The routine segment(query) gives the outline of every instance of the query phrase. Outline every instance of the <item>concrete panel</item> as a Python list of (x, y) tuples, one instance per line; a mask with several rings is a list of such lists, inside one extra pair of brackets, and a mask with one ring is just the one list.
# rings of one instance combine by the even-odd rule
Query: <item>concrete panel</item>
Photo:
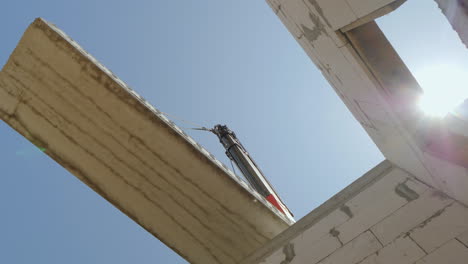
[(353, 264), (358, 263), (368, 256), (379, 250), (382, 246), (371, 232), (365, 232), (347, 244), (322, 261), (319, 262), (319, 264)]
[[(325, 218), (321, 219), (308, 229), (296, 237), (287, 242), (283, 248), (276, 252), (281, 252), (282, 257), (278, 258), (278, 253), (276, 253), (266, 259), (266, 263), (280, 263), (287, 258), (286, 252), (288, 248), (292, 248), (295, 256), (290, 262), (290, 264), (312, 263), (316, 263), (323, 259), (342, 246), (342, 243), (335, 237), (330, 234), (330, 230), (335, 226), (342, 224), (350, 218), (342, 210), (336, 210), (331, 213)], [(281, 261), (276, 262), (277, 258)]]
[(371, 227), (409, 202), (418, 199), (421, 194), (428, 188), (422, 184), (408, 179), (409, 175), (405, 172), (399, 169), (394, 169), (388, 175), (373, 186), (363, 191), (344, 205), (349, 209), (349, 213), (353, 217), (341, 225), (336, 227), (337, 236), (343, 243), (347, 243), (358, 235)]
[(274, 12), (276, 14), (278, 13), (279, 9), (279, 5), (280, 5), (278, 1), (276, 0), (266, 0), (266, 2)]
[(273, 207), (230, 172), (210, 154), (98, 62), (58, 29), (38, 18), (28, 29), (0, 74), (0, 118), (40, 148), (45, 148), (44, 152), (155, 236), (192, 263), (237, 263), (285, 229), (291, 224)]
[(396, 264), (394, 263), (403, 264), (411, 264), (418, 260), (426, 255), (424, 251), (414, 242), (410, 238), (406, 237), (401, 237), (378, 251), (374, 254), (368, 257), (363, 261), (359, 264)]
[(444, 264), (442, 263), (451, 264), (466, 264), (468, 261), (468, 248), (462, 244), (455, 240), (451, 240), (451, 241), (445, 244), (441, 247), (432, 253), (420, 260), (415, 263), (418, 264)]
[[(302, 236), (290, 242), (295, 245), (295, 249), (296, 257), (289, 264), (315, 263), (316, 263), (330, 255), (342, 246), (342, 245), (338, 239), (327, 233), (324, 237), (320, 237)], [(314, 240), (313, 242), (309, 242), (309, 240)]]
[[(342, 259), (338, 253), (358, 236), (367, 233), (369, 228), (382, 238), (382, 242), (389, 247), (387, 257), (379, 257), (384, 250), (367, 259), (371, 263), (412, 263), (424, 255), (424, 251), (430, 252), (457, 236), (463, 237), (462, 232), (466, 230), (468, 221), (464, 207), (457, 200), (467, 204), (467, 181), (466, 168), (452, 166), (459, 161), (451, 160), (445, 164), (431, 161), (427, 156), (427, 139), (440, 143), (444, 143), (444, 138), (428, 138), (436, 124), (426, 120), (415, 104), (423, 92), (409, 71), (375, 23), (366, 20), (390, 12), (405, 1), (379, 0), (375, 1), (359, 0), (346, 0), (354, 13), (361, 18), (339, 30), (346, 33), (347, 39), (343, 39), (341, 34), (330, 34), (336, 29), (332, 22), (333, 5), (342, 5), (342, 1), (303, 1), (308, 8), (308, 13), (299, 0), (281, 1), (284, 15), (302, 31), (298, 41), (332, 86), (338, 95), (372, 138), (387, 159), (410, 174), (406, 178), (414, 179), (401, 183), (402, 178), (385, 176), (358, 192), (348, 200), (342, 200), (340, 208), (350, 216), (348, 220), (331, 228), (328, 235), (309, 238), (303, 234), (327, 218), (330, 212), (324, 213), (321, 221), (303, 219), (246, 260), (244, 263), (258, 263), (254, 260), (263, 259), (266, 263), (277, 264), (269, 261), (268, 256), (285, 249), (284, 245), (290, 242), (303, 243), (321, 238), (327, 243), (324, 252), (336, 246), (329, 238), (329, 234), (345, 246), (333, 252), (326, 259), (335, 258), (332, 263), (339, 263)], [(306, 246), (299, 245), (302, 252), (289, 260), (287, 254), (283, 254), (282, 263), (295, 263), (294, 259), (309, 263), (302, 258), (303, 253), (307, 255)], [(345, 17), (337, 20), (342, 22), (350, 19)], [(464, 158), (462, 150), (459, 155), (455, 158)], [(463, 144), (467, 145), (468, 140), (462, 138)], [(310, 214), (316, 216), (320, 209)], [(320, 247), (313, 245), (314, 251)], [(386, 180), (386, 184), (378, 185)]]
[[(416, 103), (422, 92), (418, 84), (378, 27), (374, 22), (368, 22), (363, 18), (372, 18), (390, 12), (402, 4), (404, 0), (379, 0), (375, 1), (361, 0), (347, 0), (348, 6), (338, 0), (328, 1), (306, 0), (273, 0), (281, 11), (280, 17), (290, 22), (284, 24), (291, 30), (295, 32), (294, 36), (330, 83), (338, 95), (371, 137), (386, 158), (405, 170), (415, 175), (418, 179), (468, 205), (468, 195), (465, 190), (468, 183), (468, 176), (458, 173), (452, 177), (446, 177), (445, 172), (454, 172), (446, 166), (441, 174), (426, 156), (426, 151), (453, 163), (468, 169), (468, 137), (459, 134), (443, 137), (437, 134), (437, 123), (424, 118)], [(345, 32), (346, 38), (340, 33), (336, 33), (334, 23), (344, 23), (350, 19), (348, 5), (358, 17), (364, 16), (339, 30)], [(451, 142), (452, 147), (459, 146), (454, 153), (448, 153), (443, 147), (446, 142)], [(341, 17), (336, 12), (344, 12), (348, 14)], [(457, 1), (457, 5), (467, 1)], [(338, 18), (340, 22), (330, 22)], [(443, 129), (449, 128), (448, 122)]]
[(285, 8), (281, 5), (282, 0), (267, 0), (267, 1), (270, 6), (280, 19), (283, 24), (285, 25), (288, 30), (296, 39), (300, 37), (302, 33), (300, 29), (294, 22), (290, 17), (286, 16), (284, 9)]
[[(393, 11), (401, 5), (406, 0), (381, 0), (377, 1), (355, 0), (304, 0), (305, 4), (312, 6), (311, 10), (315, 10), (320, 16), (331, 30), (337, 31), (338, 30), (345, 32), (351, 29), (374, 20)], [(350, 6), (354, 4), (354, 8)]]
[(341, 32), (346, 32), (355, 28), (363, 25), (373, 21), (380, 17), (392, 12), (402, 5), (406, 0), (396, 0), (392, 2), (367, 14), (367, 15), (362, 16), (353, 22), (340, 29)]
[(397, 0), (346, 0), (353, 11), (359, 18), (363, 17), (379, 9), (396, 1)]
[(269, 256), (269, 258), (258, 263), (261, 264), (278, 263), (284, 262), (286, 258), (287, 259), (285, 252), (281, 251), (276, 251), (273, 255)]
[(417, 180), (411, 175), (394, 166), (387, 167), (384, 163), (375, 168), (320, 207), (313, 211), (242, 262), (244, 264), (265, 263), (263, 264), (350, 263), (356, 261), (362, 264), (414, 263), (454, 238), (465, 242), (468, 236), (464, 232), (468, 233), (468, 209), (451, 198)]
[[(413, 77), (402, 73), (410, 73), (405, 68), (399, 70), (401, 60), (392, 54), (386, 56), (392, 59), (392, 72), (401, 72), (402, 78), (390, 78), (391, 74), (387, 75), (375, 75), (375, 68), (369, 68), (369, 61), (363, 61), (363, 57), (356, 49), (355, 45), (351, 45), (331, 28), (327, 23), (328, 18), (316, 1), (290, 0), (292, 1), (277, 0), (282, 12), (280, 16), (285, 16), (288, 21), (293, 21), (294, 27), (291, 23), (285, 24), (288, 28), (298, 29), (302, 32), (294, 35), (309, 56), (321, 71), (354, 116), (359, 121), (381, 150), (384, 155), (404, 169), (409, 171), (428, 184), (437, 187), (431, 172), (422, 161), (423, 155), (418, 145), (414, 140), (412, 132), (403, 126), (402, 121), (409, 122), (407, 117), (401, 119), (399, 115), (407, 109), (409, 104), (421, 91), (416, 88), (408, 92), (401, 87), (417, 87)], [(399, 107), (396, 112), (387, 100), (389, 87), (382, 87), (382, 84), (396, 88), (391, 91), (398, 102)], [(391, 47), (378, 31), (378, 27), (374, 23), (369, 30), (378, 35), (382, 47), (378, 50), (385, 51), (387, 47)], [(378, 66), (388, 65), (383, 58)], [(415, 115), (411, 111), (410, 118)], [(406, 85), (406, 80), (412, 85)], [(401, 109), (402, 105), (406, 109)]]
[[(427, 118), (417, 106), (418, 99), (421, 95), (421, 90), (416, 81), (375, 23), (369, 23), (346, 33), (350, 41), (366, 65), (371, 71), (380, 85), (380, 92), (390, 106), (390, 118), (387, 122), (395, 127), (397, 132), (388, 145), (382, 145), (382, 142), (376, 142), (386, 157), (405, 169), (411, 172), (420, 179), (428, 184), (440, 189), (459, 200), (464, 201), (466, 197), (465, 187), (459, 185), (460, 179), (459, 174), (449, 177), (440, 174), (426, 159), (425, 152), (466, 168), (468, 164), (468, 139), (462, 135), (455, 134), (450, 131), (449, 123), (441, 120)], [(455, 186), (455, 190), (448, 191), (443, 185)], [(392, 130), (382, 128), (380, 133), (387, 134)], [(402, 142), (395, 137), (399, 135), (406, 140)]]
[(468, 231), (465, 232), (459, 236), (458, 235), (457, 239), (466, 246), (468, 247)]
[(281, 0), (281, 9), (286, 17), (290, 20), (294, 22), (296, 26), (300, 29), (302, 34), (312, 42), (319, 38), (330, 38), (337, 47), (341, 47), (347, 43), (347, 41), (340, 32), (336, 32), (330, 27), (327, 19), (323, 15), (320, 8), (315, 1), (291, 0)]
[(0, 97), (2, 100), (2, 112), (3, 110), (6, 115), (11, 115), (16, 112), (16, 109), (20, 102), (22, 96), (21, 95), (22, 91), (13, 85), (11, 85), (11, 80), (4, 79), (0, 78)]
[(447, 18), (453, 28), (458, 34), (463, 43), (464, 43), (467, 48), (468, 46), (468, 2), (467, 0), (435, 0), (439, 7)]
[(447, 207), (440, 210), (435, 214), (426, 220), (416, 228), (410, 232), (410, 236), (427, 252), (430, 253), (448, 241), (458, 236), (468, 230), (468, 208), (467, 208), (456, 201)]
[[(345, 90), (356, 100), (360, 102), (365, 102), (369, 104), (375, 105), (379, 112), (383, 112), (387, 121), (388, 117), (387, 109), (378, 102), (383, 101), (383, 99), (376, 90), (375, 87), (378, 83), (372, 78), (368, 77), (372, 75), (363, 62), (359, 59), (359, 56), (350, 43), (349, 43), (339, 49), (348, 62), (342, 70), (348, 71), (350, 75), (354, 75), (354, 81), (356, 81), (352, 83), (344, 82), (342, 85), (347, 88)], [(367, 115), (372, 114), (372, 112), (366, 113)], [(375, 100), (376, 97), (380, 100)], [(373, 109), (374, 111), (377, 109)]]
[(359, 102), (360, 107), (368, 118), (374, 129), (365, 129), (367, 131), (386, 158), (397, 164), (401, 168), (413, 174), (420, 180), (429, 185), (440, 189), (439, 182), (434, 171), (424, 161), (424, 154), (412, 140), (411, 136), (394, 123), (389, 121), (395, 119), (391, 112), (385, 110), (379, 105), (363, 102)]
[[(333, 30), (337, 30), (353, 22), (358, 19), (358, 18), (352, 10), (346, 0), (315, 0), (316, 4), (323, 16), (327, 21), (329, 25)], [(313, 3), (313, 0), (309, 0), (309, 2)]]
[[(365, 252), (366, 244), (372, 247), (380, 247), (380, 244), (370, 232), (363, 232), (357, 236), (362, 238), (357, 238), (346, 244), (339, 240), (336, 227), (339, 226), (353, 218), (353, 213), (345, 204), (365, 190), (371, 189), (381, 181), (385, 179), (390, 179), (395, 175), (390, 172), (395, 169), (388, 161), (384, 161), (346, 188), (313, 211), (261, 248), (244, 260), (242, 264), (266, 263), (271, 264), (289, 263), (291, 264), (314, 263), (321, 260), (327, 263), (333, 260), (341, 259), (341, 257), (329, 259), (338, 252), (344, 252), (338, 254), (340, 255), (350, 251), (354, 247), (362, 247)], [(293, 245), (294, 253), (289, 255), (295, 257), (288, 262), (281, 262), (288, 258), (287, 252), (291, 252), (291, 246), (287, 245)], [(356, 255), (357, 259), (366, 257), (374, 252), (371, 252), (365, 256)], [(347, 247), (344, 251), (340, 251), (343, 247)]]
[(429, 218), (437, 212), (453, 202), (454, 201), (439, 191), (431, 189), (424, 192), (419, 199), (410, 202), (406, 205), (399, 209), (371, 228), (373, 232), (381, 242), (385, 245), (389, 243), (399, 236), (409, 231), (414, 228), (425, 220)]
[(295, 246), (297, 256), (291, 264), (296, 263), (315, 263), (323, 259), (342, 246), (342, 244), (337, 237), (333, 236), (330, 232), (335, 226), (338, 226), (350, 219), (349, 216), (341, 210), (335, 210), (324, 218), (320, 220), (308, 229), (303, 232), (296, 238), (291, 241)]
[(428, 167), (430, 167), (433, 174), (436, 176), (437, 184), (442, 191), (462, 202), (465, 204), (468, 204), (468, 192), (465, 190), (468, 190), (468, 169), (459, 165), (443, 160), (428, 153), (424, 153), (424, 160)]

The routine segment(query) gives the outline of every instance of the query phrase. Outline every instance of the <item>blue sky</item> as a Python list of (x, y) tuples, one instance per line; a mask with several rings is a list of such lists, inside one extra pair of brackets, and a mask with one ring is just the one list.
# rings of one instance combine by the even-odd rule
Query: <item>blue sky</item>
[[(383, 160), (382, 155), (296, 42), (263, 0), (220, 1), (216, 0), (194, 1), (135, 1), (134, 5), (126, 1), (45, 1), (9, 1), (3, 4), (0, 14), (0, 65), (4, 64), (26, 28), (38, 16), (57, 25), (158, 109), (205, 126), (223, 123), (232, 128), (298, 219), (306, 214)], [(0, 263), (186, 263), (181, 258), (37, 149), (5, 124), (0, 121), (1, 145), (0, 156), (2, 163), (0, 194)], [(416, 72), (423, 66), (443, 61), (466, 65), (466, 52), (432, 1), (410, 0), (399, 11), (377, 21), (409, 67)], [(214, 135), (205, 132), (187, 131), (198, 141), (227, 165), (224, 151)], [(190, 126), (174, 119), (182, 127)]]

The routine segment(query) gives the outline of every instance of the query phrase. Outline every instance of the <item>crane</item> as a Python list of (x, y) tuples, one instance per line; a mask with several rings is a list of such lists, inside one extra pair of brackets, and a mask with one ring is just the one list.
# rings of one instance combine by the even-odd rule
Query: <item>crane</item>
[(226, 151), (226, 154), (230, 160), (234, 162), (244, 176), (253, 188), (276, 208), (288, 218), (294, 221), (293, 215), (277, 194), (258, 166), (241, 143), (234, 132), (225, 125), (214, 125), (214, 128), (210, 129), (203, 127), (199, 129), (213, 132), (219, 139)]

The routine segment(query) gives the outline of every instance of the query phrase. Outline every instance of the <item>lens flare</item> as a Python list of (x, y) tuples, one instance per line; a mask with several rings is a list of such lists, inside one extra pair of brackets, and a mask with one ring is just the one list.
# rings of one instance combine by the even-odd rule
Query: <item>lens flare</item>
[(419, 102), (419, 107), (428, 115), (441, 118), (451, 112), (466, 99), (468, 98), (468, 87), (467, 83), (464, 79), (468, 76), (468, 70), (456, 65), (438, 64), (440, 65), (424, 68), (413, 74), (418, 81), (423, 89), (424, 93)]

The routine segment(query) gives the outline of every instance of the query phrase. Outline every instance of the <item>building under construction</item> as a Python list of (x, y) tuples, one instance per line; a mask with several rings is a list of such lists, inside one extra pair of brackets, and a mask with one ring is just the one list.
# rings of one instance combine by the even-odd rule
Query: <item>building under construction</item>
[[(426, 117), (417, 104), (422, 95), (422, 89), (374, 20), (399, 8), (405, 0), (267, 0), (269, 5), (331, 85), (386, 158), (363, 176), (304, 217), (295, 221), (284, 203), (232, 131), (222, 126), (206, 129), (215, 133), (248, 182), (237, 176), (158, 110), (140, 96), (54, 25), (42, 19), (36, 19), (28, 28), (0, 74), (0, 118), (35, 145), (44, 149), (45, 153), (190, 263), (257, 264), (382, 264), (386, 263), (413, 264), (468, 264), (468, 122), (451, 114), (435, 119)], [(468, 42), (468, 0), (435, 0), (466, 46)]]

